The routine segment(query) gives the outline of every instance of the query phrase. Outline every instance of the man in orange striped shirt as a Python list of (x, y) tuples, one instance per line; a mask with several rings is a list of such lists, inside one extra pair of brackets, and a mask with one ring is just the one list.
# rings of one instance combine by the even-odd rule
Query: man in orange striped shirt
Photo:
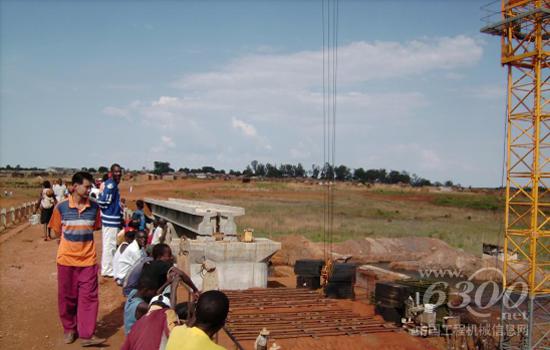
[(55, 208), (48, 226), (61, 236), (57, 257), (58, 283), (58, 305), (60, 317), (64, 330), (64, 342), (69, 344), (75, 341), (77, 337), (81, 338), (83, 346), (95, 346), (106, 341), (95, 336), (96, 321), (98, 312), (98, 270), (93, 231), (101, 228), (101, 219), (98, 205), (90, 201), (88, 197), (93, 183), (93, 178), (88, 172), (78, 172), (72, 176), (72, 191), (67, 200), (59, 203)]

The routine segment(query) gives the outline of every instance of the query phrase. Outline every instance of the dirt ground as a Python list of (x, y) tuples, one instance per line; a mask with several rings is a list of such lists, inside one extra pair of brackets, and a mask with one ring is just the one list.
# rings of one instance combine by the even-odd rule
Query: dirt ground
[[(41, 237), (41, 226), (31, 226), (24, 224), (2, 234), (0, 241), (0, 349), (75, 349), (80, 347), (78, 342), (66, 346), (62, 341), (62, 331), (58, 317), (57, 302), (57, 277), (55, 260), (57, 247), (57, 241), (44, 242)], [(286, 349), (390, 349), (394, 350), (431, 349), (441, 349), (441, 342), (436, 340), (427, 340), (411, 337), (404, 333), (375, 335), (294, 340), (277, 340)], [(123, 306), (124, 300), (120, 288), (116, 286), (112, 280), (104, 280), (100, 278), (100, 307), (98, 321), (97, 336), (109, 338), (104, 348), (119, 349), (124, 339), (123, 330)], [(363, 312), (371, 313), (373, 308), (359, 301), (347, 306)], [(236, 348), (227, 336), (221, 333), (218, 339), (220, 344), (229, 349)], [(293, 277), (281, 277), (273, 284), (292, 284)], [(95, 237), (99, 253), (101, 244), (100, 233), (96, 232)], [(242, 344), (248, 349), (252, 344)]]
[[(3, 233), (2, 236), (13, 235), (0, 244), (0, 349), (67, 349), (80, 348), (78, 342), (68, 346), (62, 343), (62, 330), (58, 316), (57, 303), (57, 280), (56, 261), (57, 241), (42, 241), (42, 226), (30, 226), (26, 224), (14, 229), (20, 233), (11, 232)], [(122, 312), (124, 299), (118, 287), (111, 280), (105, 281), (100, 280), (100, 301), (99, 320), (97, 334), (102, 337), (109, 337), (108, 345), (113, 348), (119, 348), (123, 341), (122, 318)], [(96, 232), (95, 237), (99, 243), (100, 232)]]

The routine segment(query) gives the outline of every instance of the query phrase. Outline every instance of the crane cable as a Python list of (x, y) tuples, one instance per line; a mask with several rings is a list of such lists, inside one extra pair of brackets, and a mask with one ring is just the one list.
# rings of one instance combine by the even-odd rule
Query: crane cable
[(337, 90), (338, 54), (339, 3), (339, 0), (322, 0), (322, 23), (323, 45), (323, 166), (321, 170), (321, 176), (324, 186), (323, 231), (324, 257), (326, 261), (331, 258), (333, 247), (334, 217), (334, 194), (335, 172), (336, 134)]

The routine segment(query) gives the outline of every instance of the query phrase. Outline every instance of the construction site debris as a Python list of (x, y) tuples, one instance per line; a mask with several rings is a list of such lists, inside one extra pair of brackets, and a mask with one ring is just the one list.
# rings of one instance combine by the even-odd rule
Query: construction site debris
[(252, 289), (244, 291), (227, 291), (231, 306), (225, 329), (232, 338), (238, 341), (255, 340), (258, 334), (258, 330), (268, 326), (271, 338), (280, 339), (348, 335), (391, 332), (401, 331), (398, 327), (384, 322), (376, 317), (359, 315), (349, 310), (339, 307), (336, 301), (324, 298), (317, 292), (300, 289), (282, 288), (272, 289)]
[[(401, 238), (367, 238), (347, 241), (333, 244), (333, 258), (349, 255), (353, 256), (352, 261), (360, 264), (389, 263), (390, 269), (416, 271), (425, 267), (449, 269), (458, 269), (467, 274), (472, 273), (483, 267), (482, 258), (450, 246), (442, 240), (425, 237), (403, 237)], [(272, 261), (274, 265), (288, 265), (293, 266), (298, 259), (323, 259), (323, 243), (315, 243), (299, 235), (292, 235), (279, 238), (282, 245), (281, 250), (273, 256)]]

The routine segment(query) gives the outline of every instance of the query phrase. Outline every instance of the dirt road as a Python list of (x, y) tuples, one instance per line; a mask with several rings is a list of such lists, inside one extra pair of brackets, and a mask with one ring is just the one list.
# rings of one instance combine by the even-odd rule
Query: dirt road
[[(42, 237), (42, 227), (38, 225), (21, 227), (14, 229), (22, 232), (8, 232), (1, 235), (13, 235), (0, 245), (0, 349), (76, 349), (81, 347), (78, 342), (71, 345), (64, 345), (62, 339), (62, 330), (58, 316), (57, 303), (57, 280), (56, 261), (57, 241), (43, 242)], [(110, 280), (103, 281), (100, 277), (100, 301), (99, 320), (97, 336), (109, 338), (107, 344), (114, 349), (119, 348), (124, 339), (122, 324), (122, 311), (124, 299), (119, 288)], [(100, 231), (95, 234), (96, 244), (100, 242)]]

